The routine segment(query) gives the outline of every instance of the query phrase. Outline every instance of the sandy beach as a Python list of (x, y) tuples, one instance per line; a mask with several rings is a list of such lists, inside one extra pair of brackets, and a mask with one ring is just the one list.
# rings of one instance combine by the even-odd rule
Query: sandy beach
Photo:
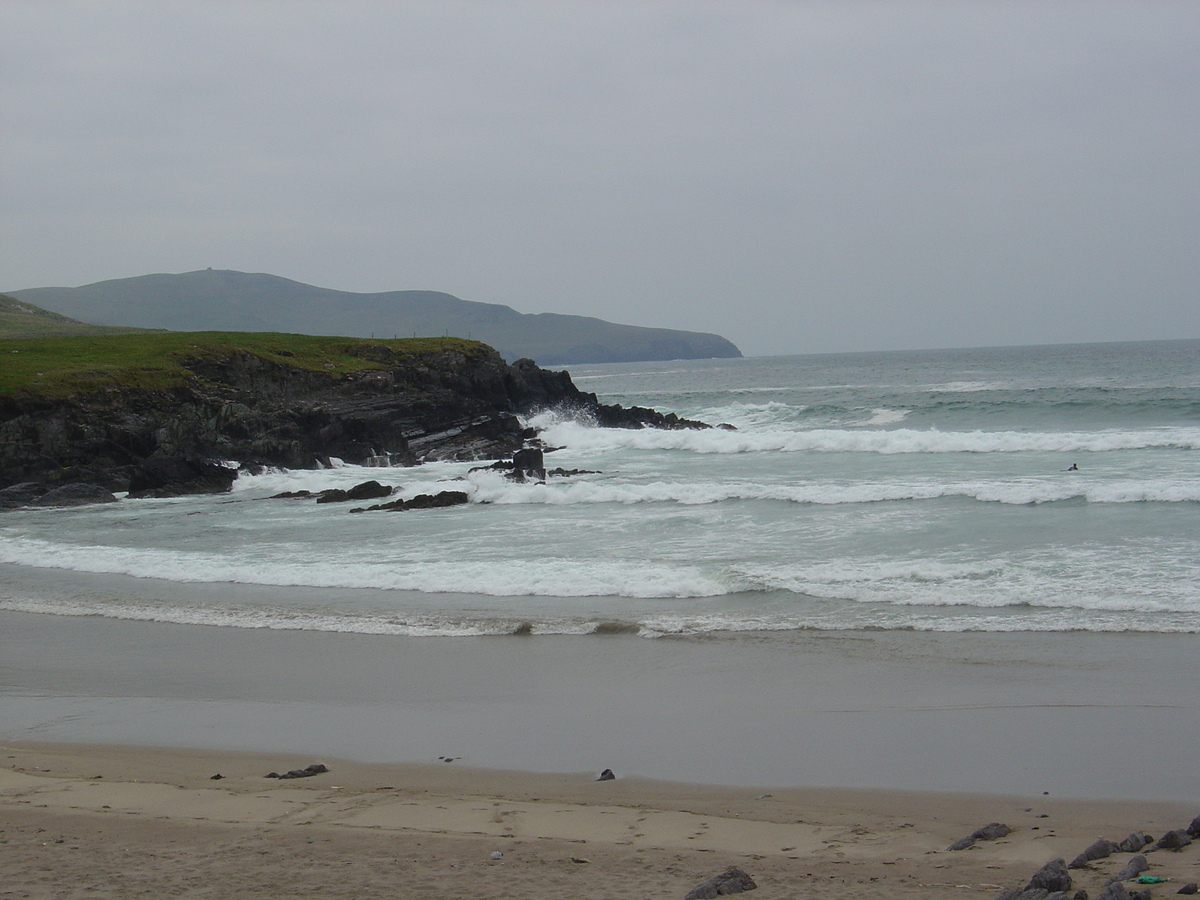
[[(0, 772), (0, 844), (4, 873), (0, 896), (17, 898), (120, 897), (403, 897), (426, 898), (676, 897), (732, 865), (754, 877), (759, 898), (941, 897), (988, 896), (1025, 883), (1037, 868), (1054, 857), (1072, 858), (1098, 837), (1119, 840), (1135, 829), (1156, 836), (1187, 825), (1200, 809), (1172, 803), (829, 789), (755, 789), (689, 785), (629, 777), (599, 783), (593, 773), (541, 775), (460, 768), (459, 764), (373, 765), (296, 756), (92, 745), (13, 743), (3, 745)], [(1181, 851), (1150, 854), (1150, 873), (1170, 880), (1157, 893), (1200, 879), (1200, 842)], [(1118, 854), (1073, 872), (1075, 886), (1095, 896), (1104, 879), (1126, 863), (1128, 854)], [(1012, 827), (1010, 836), (953, 853), (947, 846), (993, 820)], [(279, 781), (264, 775), (323, 762), (331, 771), (310, 778)]]

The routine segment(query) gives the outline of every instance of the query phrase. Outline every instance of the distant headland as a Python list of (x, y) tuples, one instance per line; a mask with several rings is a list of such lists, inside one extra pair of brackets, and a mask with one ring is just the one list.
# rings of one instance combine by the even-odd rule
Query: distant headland
[(543, 365), (741, 357), (741, 351), (731, 342), (715, 334), (617, 324), (590, 317), (554, 314), (521, 314), (509, 306), (467, 301), (443, 292), (402, 290), (377, 293), (358, 293), (317, 287), (269, 274), (209, 269), (180, 274), (155, 274), (99, 282), (79, 287), (42, 287), (7, 292), (15, 299), (38, 310), (108, 328), (183, 331), (244, 331), (387, 338), (410, 337), (457, 337), (478, 340), (493, 346), (508, 361), (527, 357)]

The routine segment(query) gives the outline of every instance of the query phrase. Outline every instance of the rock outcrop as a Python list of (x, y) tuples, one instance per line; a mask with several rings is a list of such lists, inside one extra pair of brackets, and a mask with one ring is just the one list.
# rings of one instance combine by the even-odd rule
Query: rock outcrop
[[(378, 341), (330, 338), (320, 351), (339, 355), (323, 369), (285, 349), (288, 336), (278, 335), (280, 348), (269, 353), (229, 346), (196, 334), (194, 358), (174, 356), (171, 361), (183, 374), (155, 387), (139, 373), (56, 394), (20, 387), (0, 395), (0, 487), (37, 482), (47, 490), (58, 485), (86, 483), (143, 497), (227, 491), (240, 468), (314, 468), (343, 462), (366, 465), (414, 465), (426, 460), (480, 460), (507, 457), (536, 442), (536, 433), (522, 425), (519, 415), (553, 407), (609, 427), (703, 428), (708, 426), (646, 409), (601, 405), (594, 395), (577, 390), (567, 373), (543, 370), (526, 358), (509, 365), (490, 346), (468, 341)], [(4, 506), (24, 505), (26, 491), (4, 498)]]

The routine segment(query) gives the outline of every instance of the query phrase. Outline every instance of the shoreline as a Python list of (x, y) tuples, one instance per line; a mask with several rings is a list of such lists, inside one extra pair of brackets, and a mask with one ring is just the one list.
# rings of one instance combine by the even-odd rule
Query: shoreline
[[(688, 784), (632, 777), (596, 782), (594, 773), (544, 774), (461, 768), (459, 764), (368, 764), (306, 756), (107, 745), (6, 742), (0, 745), (0, 838), (5, 841), (6, 883), (16, 897), (60, 897), (62, 888), (105, 891), (120, 883), (122, 897), (157, 892), (179, 896), (370, 896), (387, 888), (414, 897), (682, 897), (691, 887), (733, 865), (749, 872), (767, 897), (989, 897), (1004, 887), (1020, 887), (1048, 859), (1074, 857), (1099, 836), (1118, 841), (1134, 830), (1157, 836), (1188, 825), (1200, 804), (802, 787), (766, 789)], [(1181, 851), (1150, 854), (1150, 873), (1168, 878), (1171, 893), (1200, 874), (1200, 841)], [(1126, 853), (1071, 871), (1076, 885), (1096, 895), (1104, 879), (1129, 861)], [(995, 820), (1014, 830), (1005, 838), (953, 853), (948, 845)], [(329, 765), (328, 774), (280, 782), (263, 776), (316, 762)]]
[(296, 752), (376, 763), (431, 762), (448, 755), (490, 769), (560, 772), (601, 770), (709, 784), (872, 788), (1090, 798), (1125, 797), (1200, 802), (1200, 773), (1185, 764), (1200, 728), (1200, 672), (1193, 664), (1200, 637), (1187, 635), (820, 633), (789, 640), (647, 640), (628, 635), (440, 638), (242, 629), (0, 611), (0, 739), (189, 747), (234, 752), (290, 748)]

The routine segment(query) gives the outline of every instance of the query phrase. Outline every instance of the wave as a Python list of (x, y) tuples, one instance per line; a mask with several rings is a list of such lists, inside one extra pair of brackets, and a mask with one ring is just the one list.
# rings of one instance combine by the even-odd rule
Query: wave
[(672, 502), (687, 505), (701, 505), (732, 501), (775, 501), (801, 504), (834, 505), (961, 498), (980, 502), (1025, 505), (1081, 500), (1093, 503), (1177, 502), (1200, 502), (1200, 481), (1129, 482), (1095, 485), (1032, 480), (1008, 482), (958, 483), (927, 482), (917, 483), (856, 482), (851, 484), (759, 484), (751, 482), (656, 482), (640, 484), (601, 480), (529, 485), (515, 484), (495, 475), (477, 473), (471, 477), (472, 501), (500, 504), (528, 504), (565, 505), (607, 503), (627, 504)]
[[(604, 598), (604, 606), (660, 601), (663, 608), (734, 604), (738, 619), (767, 629), (771, 622), (795, 622), (794, 610), (818, 605), (840, 622), (863, 614), (860, 609), (951, 608), (992, 611), (1069, 610), (1120, 615), (1200, 614), (1200, 569), (1192, 561), (1188, 540), (1173, 548), (1158, 542), (1118, 553), (1103, 547), (1075, 546), (1007, 557), (962, 560), (952, 555), (911, 559), (848, 557), (819, 563), (790, 561), (759, 563), (730, 559), (643, 559), (619, 553), (607, 558), (506, 558), (491, 552), (486, 558), (407, 558), (379, 546), (323, 548), (319, 542), (307, 546), (241, 547), (210, 553), (177, 549), (86, 546), (29, 538), (0, 542), (0, 562), (28, 567), (127, 576), (169, 583), (257, 585), (267, 587), (317, 589), (318, 595), (288, 612), (289, 617), (317, 615), (309, 606), (328, 607), (328, 616), (364, 600), (345, 597), (345, 590), (368, 591), (373, 603), (413, 605), (396, 593), (456, 595), (446, 600), (431, 598), (423, 606), (446, 604), (458, 615), (465, 608), (460, 595), (560, 599), (550, 602), (562, 612), (596, 602), (567, 598)], [(467, 604), (468, 609), (489, 604), (481, 599)]]
[(1200, 449), (1200, 428), (1166, 428), (1135, 431), (1070, 432), (981, 431), (957, 432), (908, 429), (874, 430), (824, 429), (759, 431), (624, 429), (599, 428), (561, 420), (549, 424), (542, 436), (547, 443), (576, 451), (599, 452), (623, 449), (685, 451), (702, 454), (731, 454), (777, 452), (908, 454), (1053, 452), (1058, 453), (1153, 449)]
[(982, 632), (1010, 632), (1200, 633), (1200, 614), (1188, 613), (1137, 618), (1102, 610), (1023, 610), (1021, 616), (986, 610), (931, 614), (920, 610), (869, 608), (848, 614), (844, 612), (779, 615), (739, 615), (716, 613), (649, 615), (619, 619), (591, 616), (525, 617), (498, 615), (356, 613), (341, 611), (298, 611), (282, 607), (187, 605), (106, 600), (0, 599), (0, 611), (72, 617), (100, 617), (120, 620), (231, 628), (405, 636), (424, 638), (556, 635), (604, 636), (736, 638), (745, 634), (787, 637), (789, 633), (852, 631), (911, 631), (941, 633)]
[(362, 589), (499, 596), (674, 598), (711, 597), (754, 587), (748, 583), (738, 583), (706, 573), (686, 563), (646, 563), (632, 560), (484, 559), (475, 560), (439, 559), (420, 561), (400, 559), (372, 562), (380, 553), (371, 547), (352, 557), (347, 549), (325, 558), (297, 558), (281, 544), (268, 556), (250, 546), (211, 554), (199, 551), (69, 545), (29, 538), (0, 542), (0, 562), (39, 568), (130, 576), (184, 583), (221, 583), (295, 587)]

